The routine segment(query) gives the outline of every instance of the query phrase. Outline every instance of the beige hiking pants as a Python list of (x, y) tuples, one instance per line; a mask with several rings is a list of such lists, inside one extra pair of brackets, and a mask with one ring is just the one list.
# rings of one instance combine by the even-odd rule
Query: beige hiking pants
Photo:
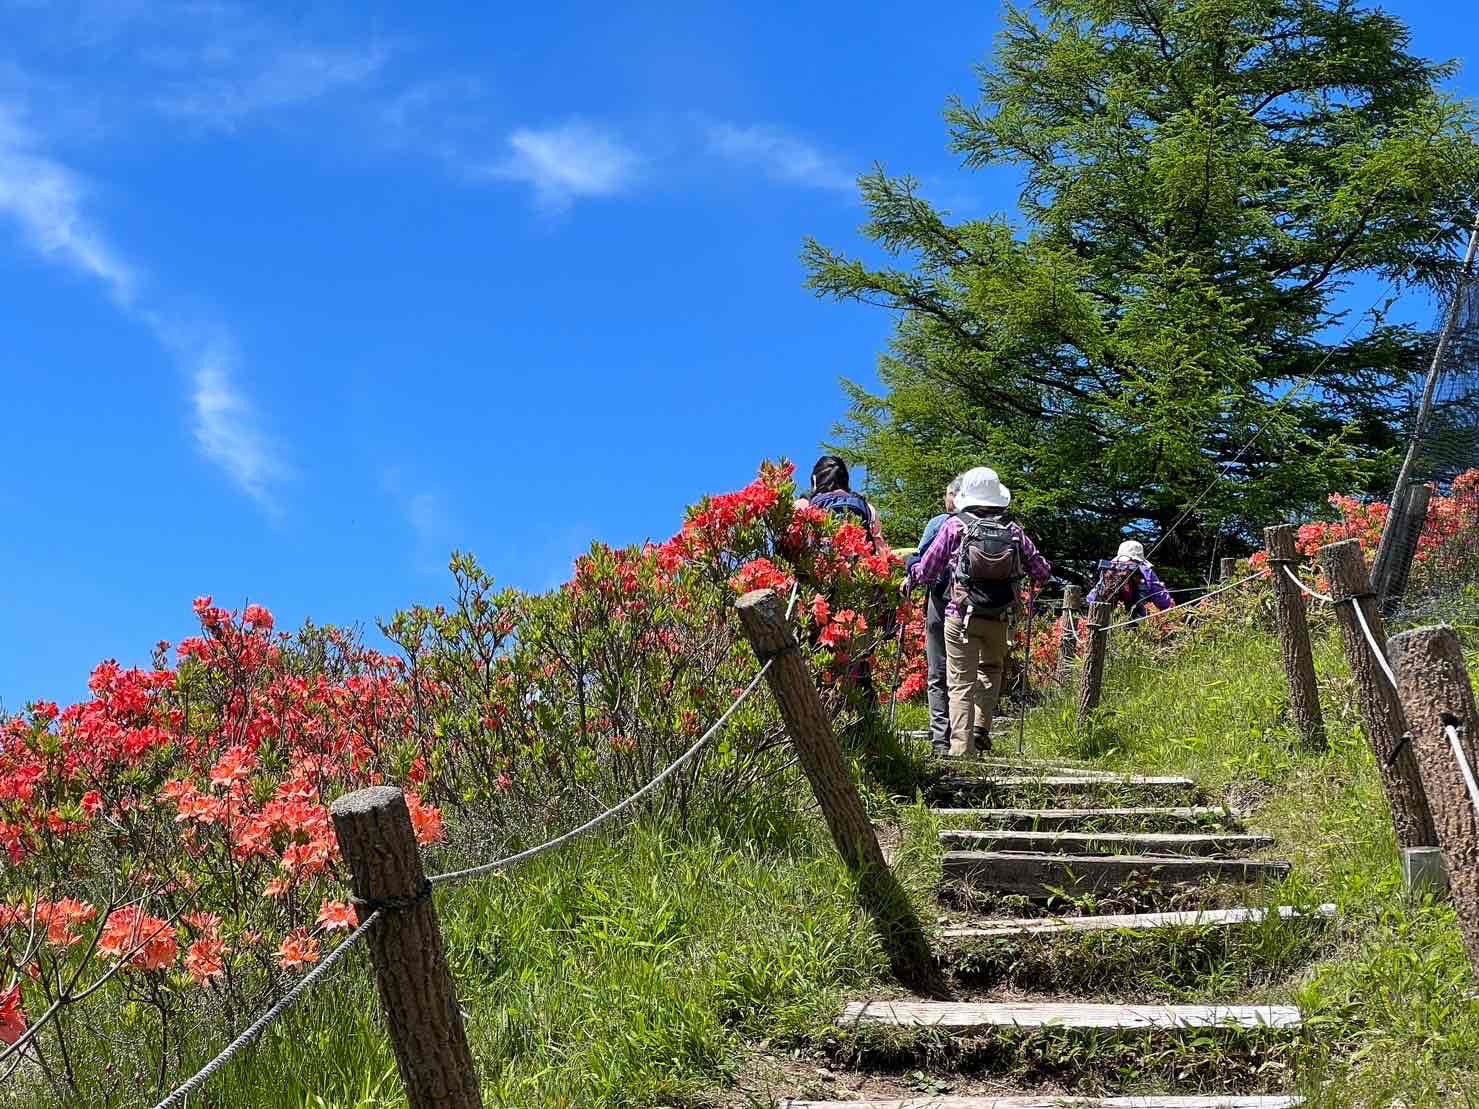
[(1009, 644), (1007, 622), (976, 617), (966, 621), (951, 615), (946, 621), (944, 631), (949, 699), (951, 755), (973, 757), (979, 753), (977, 739), (988, 740), (1002, 683)]

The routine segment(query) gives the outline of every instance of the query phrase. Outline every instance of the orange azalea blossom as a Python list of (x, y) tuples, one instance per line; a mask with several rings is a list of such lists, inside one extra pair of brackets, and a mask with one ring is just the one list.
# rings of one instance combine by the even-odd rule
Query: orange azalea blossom
[(15, 1044), (27, 1030), (27, 1021), (23, 1010), (19, 983), (9, 989), (4, 995), (0, 995), (0, 1042), (9, 1045)]
[(164, 920), (153, 916), (136, 907), (127, 907), (115, 911), (106, 921), (97, 945), (97, 951), (103, 955), (125, 960), (132, 967), (148, 971), (164, 970), (173, 966), (178, 955), (178, 943), (172, 927)]
[(286, 936), (279, 947), (278, 959), (281, 966), (285, 969), (300, 967), (310, 967), (320, 961), (320, 943), (302, 928)]
[(442, 816), (438, 808), (423, 804), (415, 793), (406, 793), (406, 800), (417, 842), (424, 846), (441, 842), (445, 835)]
[(189, 947), (185, 960), (186, 969), (197, 984), (204, 985), (210, 980), (225, 974), (225, 951), (224, 944), (219, 938), (207, 937), (194, 941)]
[(358, 924), (357, 914), (352, 905), (347, 902), (323, 900), (317, 919), (317, 924), (326, 931), (349, 930)]
[(250, 750), (242, 746), (232, 746), (225, 751), (210, 772), (210, 782), (213, 788), (227, 789), (236, 783), (246, 781), (258, 767), (257, 759)]
[(64, 898), (54, 902), (42, 901), (37, 903), (35, 915), (38, 925), (45, 925), (47, 932), (47, 939), (50, 944), (63, 947), (76, 945), (82, 941), (82, 936), (74, 930), (77, 925), (90, 922), (99, 914), (94, 906), (73, 898)]

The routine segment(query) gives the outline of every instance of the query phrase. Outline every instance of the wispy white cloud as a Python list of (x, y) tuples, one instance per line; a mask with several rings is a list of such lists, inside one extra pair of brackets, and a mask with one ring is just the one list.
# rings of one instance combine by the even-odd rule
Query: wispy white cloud
[(389, 50), (377, 44), (361, 49), (301, 48), (279, 44), (268, 48), (264, 56), (247, 59), (232, 57), (213, 66), (207, 58), (199, 62), (200, 71), (174, 84), (172, 88), (157, 98), (156, 105), (163, 114), (228, 132), (250, 117), (273, 110), (296, 106), (362, 83), (377, 74), (389, 56)]
[(285, 472), (281, 461), (264, 436), (253, 408), (240, 392), (231, 372), (229, 359), (223, 350), (207, 350), (202, 353), (192, 375), (191, 398), (196, 442), (205, 456), (223, 468), (237, 485), (265, 507), (275, 508), (271, 485)]
[(219, 339), (204, 342), (193, 334), (194, 328), (144, 303), (138, 270), (123, 259), (84, 212), (85, 188), (81, 179), (67, 167), (38, 151), (33, 138), (22, 128), (13, 109), (0, 104), (0, 215), (15, 224), (32, 248), (53, 263), (98, 281), (121, 311), (148, 327), (158, 341), (185, 364), (190, 380), (194, 436), (205, 457), (224, 469), (236, 485), (266, 508), (272, 509), (271, 482), (284, 473), (251, 409), (234, 382), (227, 352), (230, 346)]
[(831, 157), (815, 146), (778, 128), (762, 125), (741, 126), (721, 121), (705, 121), (703, 125), (708, 146), (711, 152), (733, 162), (755, 168), (774, 180), (785, 183), (829, 190), (852, 192), (855, 187), (855, 174), (849, 173)]
[(508, 135), (509, 157), (486, 170), (487, 176), (530, 184), (540, 207), (548, 212), (562, 212), (578, 199), (608, 197), (626, 191), (639, 179), (642, 161), (636, 151), (621, 141), (614, 133), (576, 119), (548, 129), (519, 128)]
[(136, 276), (81, 214), (83, 187), (78, 177), (65, 167), (30, 150), (29, 136), (25, 134), (13, 112), (0, 104), (0, 212), (16, 223), (31, 246), (48, 258), (103, 282), (112, 298), (122, 307), (128, 307), (134, 299)]

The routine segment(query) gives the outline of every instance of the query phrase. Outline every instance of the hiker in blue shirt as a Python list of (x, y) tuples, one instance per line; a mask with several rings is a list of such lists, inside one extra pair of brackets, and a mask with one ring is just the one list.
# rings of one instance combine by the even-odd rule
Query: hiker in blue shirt
[[(935, 754), (946, 754), (950, 748), (950, 727), (944, 632), (950, 575), (948, 570), (929, 585), (925, 621), (925, 641), (928, 672), (927, 689), (930, 719), (930, 736)], [(925, 526), (917, 551), (906, 560), (906, 569), (912, 567), (930, 547), (940, 529), (955, 511), (955, 495), (960, 490), (961, 480), (958, 475), (948, 484), (944, 497), (945, 512), (932, 517)]]

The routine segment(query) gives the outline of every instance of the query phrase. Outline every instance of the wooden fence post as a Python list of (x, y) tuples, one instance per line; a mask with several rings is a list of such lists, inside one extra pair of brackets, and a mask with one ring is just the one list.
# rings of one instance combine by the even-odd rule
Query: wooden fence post
[(1095, 602), (1088, 607), (1089, 640), (1086, 658), (1081, 673), (1078, 706), (1078, 716), (1081, 723), (1087, 720), (1100, 703), (1107, 648), (1108, 633), (1106, 629), (1110, 622), (1113, 606), (1107, 602)]
[(804, 657), (786, 619), (782, 603), (772, 589), (749, 592), (735, 605), (746, 635), (759, 661), (771, 663), (766, 676), (803, 770), (810, 783), (839, 853), (858, 880), (860, 904), (875, 921), (896, 977), (918, 991), (939, 998), (949, 993), (908, 895), (889, 868)]
[(1463, 757), (1474, 772), (1479, 773), (1479, 746), (1474, 735), (1479, 723), (1474, 696), (1459, 640), (1449, 627), (1425, 627), (1401, 633), (1392, 638), (1389, 651), (1411, 734), (1411, 745), (1418, 763), (1447, 870), (1448, 880), (1470, 962), (1479, 973), (1479, 815), (1447, 732), (1448, 725), (1456, 728)]
[(1426, 483), (1415, 482), (1410, 485), (1402, 507), (1403, 518), (1397, 525), (1388, 548), (1389, 553), (1386, 563), (1384, 576), (1373, 574), (1374, 589), (1380, 596), (1384, 612), (1393, 612), (1405, 594), (1417, 548), (1426, 523), (1432, 490)]
[(380, 906), (383, 919), (366, 936), (392, 1045), (411, 1109), (482, 1109), (480, 1087), (448, 965), (440, 929), (403, 793), (397, 788), (380, 785), (337, 798), (330, 809), (338, 842), (351, 874), (352, 888), (364, 914)]
[(1407, 727), (1398, 697), (1381, 671), (1353, 608), (1358, 604), (1376, 641), (1375, 648), (1384, 655), (1386, 647), (1384, 628), (1357, 539), (1323, 546), (1317, 554), (1330, 585), (1333, 607), (1341, 630), (1345, 653), (1356, 684), (1359, 703), (1367, 734), (1374, 752), (1392, 814), (1399, 848), (1410, 849), (1436, 846), (1436, 835), (1414, 756), (1402, 740)]
[(1297, 560), (1295, 525), (1280, 525), (1264, 529), (1266, 547), (1276, 605), (1276, 619), (1283, 662), (1289, 689), (1291, 714), (1304, 745), (1313, 750), (1325, 750), (1326, 740), (1311, 649), (1304, 596), (1286, 572), (1293, 573)]
[(1066, 683), (1071, 675), (1078, 652), (1078, 640), (1076, 624), (1077, 614), (1083, 603), (1083, 591), (1081, 587), (1074, 585), (1065, 585), (1061, 614), (1062, 625), (1059, 632), (1059, 639), (1057, 668), (1060, 680)]
[(1225, 584), (1234, 580), (1236, 572), (1237, 558), (1225, 557), (1220, 560), (1220, 582)]

